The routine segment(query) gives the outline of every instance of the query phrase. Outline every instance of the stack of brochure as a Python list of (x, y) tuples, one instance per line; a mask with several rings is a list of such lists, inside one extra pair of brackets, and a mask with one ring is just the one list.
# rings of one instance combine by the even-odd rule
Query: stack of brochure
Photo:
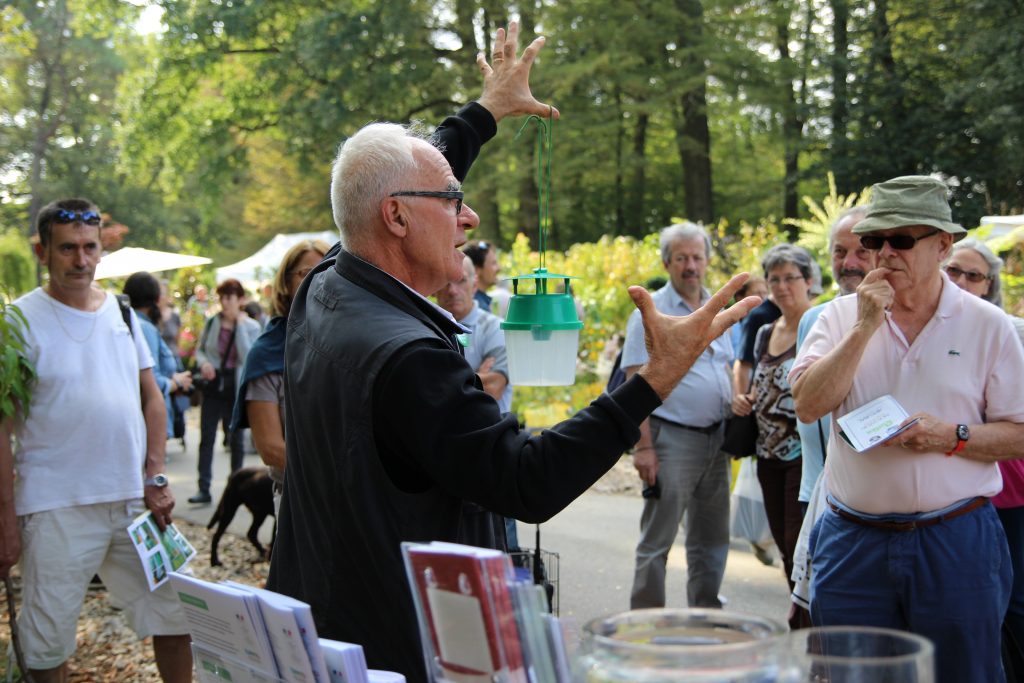
[[(284, 595), (231, 581), (213, 583), (180, 574), (171, 574), (170, 581), (183, 607), (192, 634), (194, 662), (199, 681), (213, 683), (235, 682), (268, 683), (377, 683), (368, 672), (362, 646), (318, 638), (309, 605)], [(402, 676), (389, 672), (378, 672), (379, 683), (402, 683)]]
[(469, 683), (570, 683), (571, 675), (561, 625), (556, 617), (550, 614), (544, 589), (526, 580), (516, 579), (510, 557), (499, 551), (448, 543), (434, 542), (429, 544), (404, 543), (402, 549), (419, 622), (423, 649), (431, 669), (429, 677)]

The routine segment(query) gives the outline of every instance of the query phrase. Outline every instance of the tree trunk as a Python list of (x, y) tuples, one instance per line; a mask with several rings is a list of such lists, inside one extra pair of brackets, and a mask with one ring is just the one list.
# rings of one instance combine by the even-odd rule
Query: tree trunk
[(631, 193), (629, 205), (629, 234), (640, 236), (646, 233), (647, 227), (644, 215), (646, 183), (646, 145), (647, 131), (650, 117), (647, 112), (638, 113), (633, 139), (633, 146), (631, 163), (633, 164), (633, 175)]
[(849, 8), (846, 0), (831, 0), (833, 15), (833, 34), (832, 77), (833, 97), (831, 113), (832, 165), (839, 193), (846, 193), (852, 190), (849, 186), (847, 166), (848, 146), (847, 134), (848, 116), (848, 90), (847, 81), (849, 69), (848, 52), (848, 30)]
[[(787, 218), (796, 218), (798, 213), (799, 154), (802, 137), (802, 124), (798, 115), (797, 99), (794, 90), (795, 65), (789, 49), (789, 12), (785, 2), (778, 2), (776, 9), (776, 47), (779, 52), (780, 83), (783, 87), (781, 110), (783, 122), (784, 168), (783, 193), (783, 216)], [(794, 226), (787, 226), (788, 239), (794, 242), (799, 236), (799, 230)]]
[(681, 69), (687, 82), (698, 83), (681, 94), (674, 110), (676, 141), (682, 168), (684, 195), (684, 208), (687, 219), (710, 225), (714, 220), (714, 212), (712, 194), (712, 174), (710, 152), (710, 137), (707, 115), (706, 84), (707, 67), (702, 57), (703, 51), (703, 8), (700, 0), (677, 0), (677, 7), (683, 15), (678, 42), (678, 49), (681, 55)]
[[(68, 85), (63, 61), (69, 15), (66, 4), (63, 0), (55, 5), (56, 34), (51, 42), (40, 40), (36, 47), (36, 55), (43, 78), (43, 82), (36, 108), (36, 127), (33, 137), (28, 183), (30, 198), (29, 204), (27, 233), (30, 238), (36, 234), (36, 219), (44, 203), (42, 192), (44, 166), (50, 141), (57, 132), (66, 112), (68, 93)], [(42, 282), (42, 266), (37, 260), (36, 267), (37, 284)], [(59, 106), (53, 111), (55, 100)]]
[(614, 199), (615, 226), (614, 231), (616, 235), (625, 234), (627, 229), (625, 224), (624, 187), (623, 170), (625, 161), (624, 155), (625, 122), (623, 113), (621, 89), (616, 87), (614, 95), (617, 118), (615, 146)]

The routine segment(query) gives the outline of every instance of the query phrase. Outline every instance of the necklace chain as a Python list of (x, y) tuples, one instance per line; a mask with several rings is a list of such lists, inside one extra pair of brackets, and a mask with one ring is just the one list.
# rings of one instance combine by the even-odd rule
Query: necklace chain
[(92, 336), (95, 330), (97, 321), (99, 315), (98, 311), (94, 312), (91, 325), (88, 334), (82, 339), (78, 339), (74, 337), (64, 324), (62, 320), (58, 309), (53, 302), (53, 297), (48, 293), (46, 293), (46, 298), (60, 327), (67, 337), (72, 341), (79, 344), (86, 343)]

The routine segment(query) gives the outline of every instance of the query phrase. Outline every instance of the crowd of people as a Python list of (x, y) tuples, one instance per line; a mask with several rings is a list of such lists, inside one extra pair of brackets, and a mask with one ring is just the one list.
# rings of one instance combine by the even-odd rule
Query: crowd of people
[[(532, 96), (528, 76), (543, 39), (518, 52), (515, 24), (497, 33), (490, 60), (478, 57), (484, 92), (425, 137), (396, 123), (370, 123), (345, 140), (332, 166), (331, 201), (342, 243), (302, 242), (286, 253), (273, 282), (267, 321), (236, 279), (217, 284), (215, 306), (206, 287), (197, 287), (184, 307), (205, 320), (194, 340), (194, 374), (180, 364), (181, 319), (170, 306), (166, 286), (147, 272), (127, 279), (124, 302), (93, 285), (101, 247), (99, 207), (84, 199), (59, 200), (39, 211), (37, 255), (49, 282), (16, 302), (29, 322), (25, 345), (39, 376), (30, 404), (0, 432), (0, 576), (20, 561), (25, 590), (17, 626), (36, 681), (64, 681), (86, 586), (97, 572), (139, 636), (151, 636), (163, 680), (191, 680), (187, 627), (169, 586), (150, 592), (124, 527), (147, 507), (164, 527), (175, 505), (165, 473), (165, 446), (186, 393), (201, 386), (198, 490), (189, 503), (208, 504), (218, 424), (230, 445), (232, 471), (241, 466), (246, 427), (273, 478), (278, 530), (267, 587), (311, 604), (320, 636), (363, 644), (369, 666), (403, 673), (409, 681), (427, 681), (417, 621), (399, 547), (406, 541), (450, 541), (506, 550), (515, 548), (515, 521), (542, 522), (570, 504), (629, 450), (645, 488), (630, 607), (664, 607), (668, 555), (683, 525), (689, 606), (718, 608), (729, 551), (730, 458), (722, 448), (728, 422), (753, 414), (758, 433), (752, 447), (767, 517), (791, 590), (808, 576), (808, 599), (786, 615), (791, 625), (867, 625), (907, 629), (934, 640), (940, 681), (1004, 681), (1001, 628), (1024, 639), (1024, 465), (1024, 417), (1018, 381), (1024, 374), (1024, 322), (1001, 311), (1000, 259), (953, 221), (942, 182), (908, 175), (874, 185), (871, 204), (841, 213), (828, 235), (836, 299), (814, 306), (822, 279), (813, 254), (785, 243), (765, 252), (759, 281), (740, 273), (714, 294), (704, 284), (714, 254), (708, 230), (690, 222), (664, 228), (658, 244), (667, 279), (658, 290), (628, 289), (637, 308), (628, 321), (621, 358), (622, 380), (575, 415), (542, 433), (529, 433), (510, 412), (512, 392), (500, 322), (503, 297), (491, 298), (499, 267), (494, 244), (466, 239), (481, 219), (464, 200), (462, 180), (504, 117), (559, 114)], [(840, 435), (835, 418), (888, 394), (912, 413), (913, 425), (868, 451), (856, 452)]]

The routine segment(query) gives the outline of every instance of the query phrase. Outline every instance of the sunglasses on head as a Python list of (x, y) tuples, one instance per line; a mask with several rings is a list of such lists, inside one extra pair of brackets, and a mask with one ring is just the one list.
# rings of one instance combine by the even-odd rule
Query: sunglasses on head
[(54, 215), (53, 222), (60, 224), (69, 224), (79, 222), (89, 225), (99, 225), (101, 221), (100, 214), (94, 211), (90, 211), (78, 212), (64, 209), (60, 209)]
[(975, 283), (979, 283), (985, 280), (989, 279), (989, 275), (983, 274), (977, 271), (966, 271), (952, 265), (945, 266), (946, 273), (953, 279), (957, 279), (961, 276), (965, 277), (970, 282)]
[(942, 231), (937, 229), (924, 235), (917, 237), (910, 235), (862, 235), (860, 241), (863, 248), (874, 251), (881, 250), (884, 244), (887, 243), (895, 250), (909, 250), (914, 248), (917, 242), (937, 234)]

